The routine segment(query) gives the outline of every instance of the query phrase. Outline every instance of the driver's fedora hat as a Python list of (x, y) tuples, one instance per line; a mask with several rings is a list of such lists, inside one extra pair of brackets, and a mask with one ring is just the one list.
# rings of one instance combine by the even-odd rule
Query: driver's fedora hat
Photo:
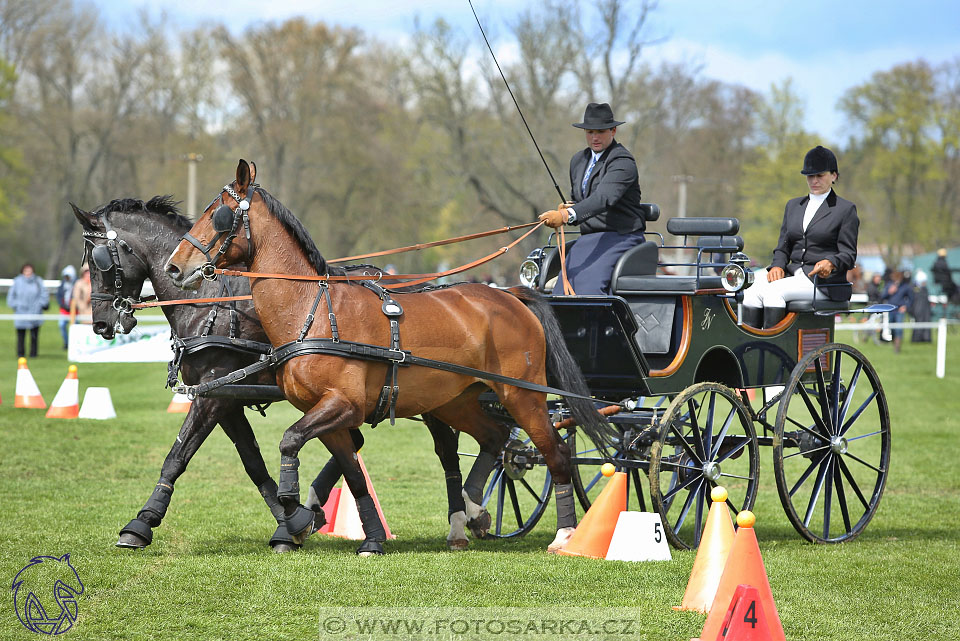
[(586, 108), (584, 113), (583, 122), (573, 124), (574, 127), (591, 130), (603, 130), (613, 128), (625, 123), (622, 121), (615, 121), (613, 111), (608, 103), (589, 103)]

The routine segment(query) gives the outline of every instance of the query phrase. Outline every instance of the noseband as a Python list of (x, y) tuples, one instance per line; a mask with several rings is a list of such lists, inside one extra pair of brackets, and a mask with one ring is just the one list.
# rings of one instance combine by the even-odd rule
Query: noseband
[[(114, 275), (114, 294), (94, 292), (90, 295), (92, 300), (103, 300), (112, 301), (112, 307), (121, 314), (133, 315), (133, 305), (145, 301), (138, 296), (122, 296), (121, 291), (123, 283), (124, 272), (120, 258), (120, 248), (140, 261), (149, 274), (149, 268), (146, 262), (123, 240), (119, 238), (117, 231), (112, 228), (104, 212), (96, 215), (103, 221), (105, 232), (84, 230), (82, 234), (85, 241), (85, 254), (89, 256), (88, 262), (99, 271), (105, 274), (113, 269)], [(106, 239), (106, 244), (97, 244), (91, 239)]]
[[(206, 246), (198, 239), (188, 232), (183, 235), (182, 239), (187, 241), (204, 254), (208, 261), (199, 267), (198, 271), (205, 280), (212, 281), (217, 279), (216, 271), (216, 262), (223, 256), (238, 233), (239, 223), (242, 219), (246, 239), (248, 243), (248, 263), (249, 259), (250, 226), (248, 213), (251, 203), (253, 193), (259, 185), (255, 183), (250, 183), (245, 197), (241, 198), (237, 192), (229, 185), (225, 185), (219, 196), (220, 206), (212, 213), (211, 218), (213, 229), (216, 235)], [(223, 199), (224, 192), (229, 195), (238, 203), (235, 209), (228, 206)], [(210, 252), (215, 245), (226, 236), (215, 256), (211, 257)], [(222, 222), (232, 215), (232, 221), (226, 224)]]

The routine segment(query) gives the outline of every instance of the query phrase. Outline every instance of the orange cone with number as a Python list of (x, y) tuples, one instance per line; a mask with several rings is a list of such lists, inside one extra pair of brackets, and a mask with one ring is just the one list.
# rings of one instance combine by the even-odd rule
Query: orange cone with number
[(619, 517), (620, 513), (626, 510), (627, 486), (627, 475), (623, 472), (615, 472), (583, 518), (569, 541), (557, 554), (561, 555), (582, 556), (602, 559), (606, 557)]
[(726, 614), (719, 634), (716, 641), (767, 641), (771, 639), (769, 627), (757, 588), (749, 585), (738, 585)]
[(22, 357), (18, 359), (18, 367), (15, 394), (15, 408), (45, 409), (47, 406), (28, 368), (26, 358)]
[(76, 419), (79, 414), (79, 384), (76, 365), (70, 365), (66, 377), (53, 400), (46, 414), (46, 418)]
[(167, 413), (188, 413), (192, 403), (189, 398), (185, 394), (175, 393), (167, 409)]
[(767, 626), (768, 637), (757, 637), (774, 641), (785, 641), (784, 633), (773, 598), (754, 530), (755, 517), (752, 512), (744, 511), (737, 515), (738, 529), (714, 600), (700, 637), (704, 641), (722, 639), (723, 625), (738, 586), (744, 584), (756, 588), (758, 595), (757, 604), (762, 607)]
[(734, 538), (734, 530), (726, 503), (728, 494), (725, 488), (718, 486), (711, 491), (712, 503), (707, 518), (695, 561), (681, 605), (673, 608), (677, 610), (708, 612), (714, 600)]
[[(346, 482), (343, 482), (340, 491), (335, 513), (330, 515), (324, 507), (325, 517), (334, 524), (327, 533), (334, 536), (355, 540), (364, 540), (366, 537), (359, 514), (355, 497), (351, 493)], [(391, 532), (384, 516), (371, 480), (359, 452), (357, 457), (366, 482), (368, 492), (373, 500), (388, 540), (397, 538)]]

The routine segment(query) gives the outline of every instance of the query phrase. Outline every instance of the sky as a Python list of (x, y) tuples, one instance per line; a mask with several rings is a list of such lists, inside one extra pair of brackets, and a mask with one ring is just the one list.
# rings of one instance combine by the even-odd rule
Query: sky
[[(789, 77), (805, 104), (805, 128), (823, 137), (825, 143), (843, 141), (845, 122), (836, 105), (846, 90), (869, 81), (875, 72), (888, 70), (896, 64), (924, 59), (933, 64), (960, 58), (960, 3), (955, 0), (798, 0), (662, 0), (648, 22), (650, 38), (663, 38), (662, 42), (645, 50), (644, 57), (651, 62), (686, 62), (701, 66), (701, 75), (767, 93), (772, 85)], [(179, 27), (192, 27), (216, 19), (237, 30), (264, 20), (279, 21), (297, 15), (334, 24), (357, 27), (387, 42), (408, 40), (417, 18), (425, 25), (440, 16), (476, 43), (478, 56), (485, 51), (467, 0), (420, 0), (413, 2), (354, 0), (347, 2), (296, 0), (231, 0), (225, 3), (202, 0), (164, 0), (168, 20)], [(503, 30), (507, 20), (532, 3), (527, 0), (474, 0), (474, 5), (489, 34)], [(158, 3), (148, 0), (85, 0), (101, 9), (102, 14), (116, 27), (132, 24), (138, 10), (145, 7), (156, 18)], [(502, 64), (517, 53), (493, 44)]]

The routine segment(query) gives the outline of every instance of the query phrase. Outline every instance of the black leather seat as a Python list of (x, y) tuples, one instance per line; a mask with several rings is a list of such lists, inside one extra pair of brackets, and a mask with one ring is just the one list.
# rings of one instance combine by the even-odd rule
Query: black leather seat
[(788, 302), (786, 308), (788, 312), (834, 311), (845, 311), (849, 309), (849, 301), (833, 301), (819, 295), (816, 300), (800, 300)]

